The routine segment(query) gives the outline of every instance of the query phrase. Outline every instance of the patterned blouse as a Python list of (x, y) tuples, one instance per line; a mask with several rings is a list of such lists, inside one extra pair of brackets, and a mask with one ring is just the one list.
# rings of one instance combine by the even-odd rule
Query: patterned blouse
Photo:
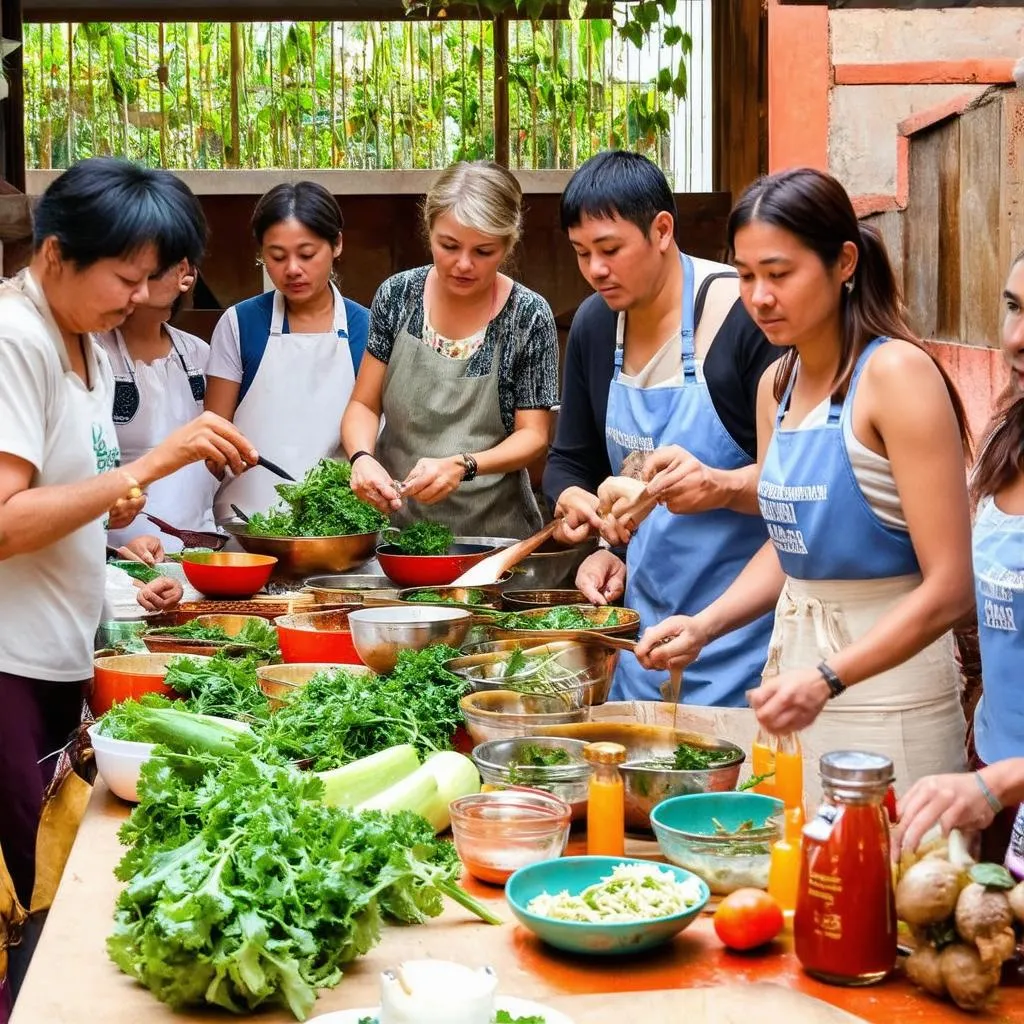
[(498, 372), (499, 401), (504, 425), (509, 434), (513, 431), (515, 411), (522, 409), (549, 409), (558, 403), (558, 348), (556, 327), (550, 307), (543, 297), (515, 281), (508, 300), (480, 335), (454, 342), (442, 338), (425, 322), (423, 296), (429, 265), (398, 273), (386, 280), (377, 291), (371, 307), (367, 352), (384, 363), (388, 362), (397, 336), (404, 325), (410, 334), (449, 358), (468, 359), (465, 371), (467, 377), (487, 376), (491, 371), (495, 352), (501, 344), (501, 357)]

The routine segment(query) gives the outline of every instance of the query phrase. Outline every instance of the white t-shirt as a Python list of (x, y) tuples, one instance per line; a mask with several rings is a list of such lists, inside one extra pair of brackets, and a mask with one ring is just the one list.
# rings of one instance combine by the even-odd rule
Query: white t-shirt
[(239, 383), (243, 381), (243, 370), (239, 326), (236, 310), (233, 306), (228, 308), (218, 321), (211, 336), (209, 361), (206, 367), (207, 375)]
[[(105, 354), (91, 336), (86, 336), (85, 352), (91, 389), (72, 371), (65, 346), (41, 289), (28, 270), (0, 286), (0, 452), (17, 456), (35, 467), (31, 487), (71, 484), (117, 467), (121, 459), (112, 420), (113, 374)], [(102, 517), (40, 550), (0, 560), (0, 671), (48, 681), (79, 681), (91, 677), (94, 637), (101, 618), (105, 578), (105, 536)]]

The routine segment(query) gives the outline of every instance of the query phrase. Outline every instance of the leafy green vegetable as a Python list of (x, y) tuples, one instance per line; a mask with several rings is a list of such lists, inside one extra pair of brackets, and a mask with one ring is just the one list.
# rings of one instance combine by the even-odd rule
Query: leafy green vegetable
[(285, 1004), (300, 1021), (310, 1014), (318, 989), (339, 983), (343, 965), (368, 951), (379, 941), (382, 918), (415, 924), (440, 914), (446, 894), (491, 924), (499, 919), (456, 885), (462, 867), (451, 843), (435, 840), (431, 825), (414, 814), (355, 813), (324, 806), (322, 782), (314, 775), (245, 755), (230, 760), (158, 752), (142, 769), (139, 786), (141, 801), (118, 835), (129, 848), (114, 874), (127, 885), (117, 900), (114, 929), (106, 946), (117, 966), (175, 1009), (208, 1003), (241, 1013), (265, 1004)]
[(512, 1017), (509, 1011), (503, 1010), (497, 1010), (494, 1020), (494, 1024), (546, 1024), (546, 1019), (540, 1015), (535, 1015)]
[(192, 640), (222, 643), (233, 648), (251, 648), (267, 660), (275, 660), (280, 654), (277, 631), (269, 622), (258, 618), (250, 618), (236, 635), (229, 635), (222, 627), (200, 625), (196, 619), (179, 626), (154, 628), (147, 633), (151, 636), (168, 636)]
[(737, 788), (737, 792), (744, 792), (752, 789), (769, 779), (774, 777), (774, 770), (763, 774), (750, 776), (746, 781)]
[(504, 678), (515, 676), (524, 672), (527, 667), (527, 660), (523, 652), (522, 648), (517, 646), (505, 662), (505, 670), (503, 674)]
[(194, 547), (190, 548), (185, 548), (178, 552), (165, 554), (167, 561), (182, 562), (186, 556), (194, 554), (210, 554), (215, 553), (213, 548), (206, 547)]
[(970, 868), (969, 874), (972, 881), (988, 888), (1007, 890), (1013, 889), (1016, 883), (1013, 877), (1007, 869), (1001, 865), (986, 862), (977, 864)]
[(144, 584), (149, 583), (160, 577), (161, 573), (153, 567), (141, 562), (133, 560), (112, 560), (109, 564), (123, 571), (136, 580)]
[(567, 750), (560, 747), (543, 747), (536, 744), (524, 744), (508, 762), (509, 780), (512, 784), (527, 784), (531, 781), (537, 781), (538, 773), (532, 769), (572, 764), (572, 760)]
[(459, 702), (469, 688), (464, 681), (443, 669), (443, 662), (458, 655), (458, 651), (440, 644), (420, 651), (402, 650), (392, 674), (372, 679), (342, 669), (317, 675), (271, 717), (263, 733), (269, 743), (286, 757), (297, 759), (312, 757), (315, 771), (329, 770), (397, 744), (410, 743), (422, 754), (451, 748), (452, 735), (462, 720)]
[(169, 663), (166, 679), (167, 685), (187, 698), (185, 702), (186, 709), (199, 713), (251, 722), (267, 720), (270, 709), (269, 702), (259, 687), (256, 667), (260, 659), (258, 655), (253, 654), (241, 659), (229, 657), (226, 653), (220, 652), (208, 661), (202, 663), (186, 657), (175, 658)]
[(454, 534), (447, 526), (423, 520), (416, 522), (400, 530), (391, 542), (402, 554), (434, 556), (444, 555), (454, 542)]
[(101, 719), (100, 733), (107, 737), (135, 742), (162, 744), (177, 753), (207, 753), (222, 756), (232, 756), (244, 750), (252, 750), (257, 744), (251, 732), (236, 730), (219, 722), (209, 720), (183, 708), (180, 702), (170, 703), (161, 698), (163, 703), (148, 702), (144, 703), (128, 700), (115, 704)]
[(434, 604), (453, 604), (482, 605), (486, 602), (486, 595), (480, 590), (471, 589), (466, 592), (465, 599), (457, 602), (454, 598), (442, 597), (440, 591), (428, 589), (407, 596), (404, 601)]
[(679, 744), (671, 757), (656, 757), (637, 762), (638, 766), (664, 770), (681, 770), (692, 771), (707, 770), (732, 759), (734, 755), (732, 751), (710, 749), (684, 742)]
[[(559, 606), (549, 609), (544, 615), (532, 616), (521, 613), (506, 613), (496, 616), (496, 625), (506, 629), (559, 630), (566, 629), (593, 629), (596, 624), (592, 618), (580, 609), (570, 606)], [(600, 626), (615, 626), (620, 624), (618, 613), (615, 609), (611, 609), (607, 617)]]
[(256, 536), (310, 537), (347, 535), (378, 532), (388, 520), (373, 506), (357, 497), (350, 488), (351, 468), (349, 464), (323, 458), (308, 471), (301, 482), (277, 484), (275, 488), (283, 503), (263, 513), (251, 514), (247, 527), (249, 534)]

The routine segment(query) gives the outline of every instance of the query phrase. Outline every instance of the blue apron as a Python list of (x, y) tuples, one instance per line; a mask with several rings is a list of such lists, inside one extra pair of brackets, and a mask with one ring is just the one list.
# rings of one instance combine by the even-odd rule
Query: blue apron
[(870, 507), (855, 478), (847, 447), (846, 435), (852, 432), (853, 401), (859, 378), (870, 355), (888, 339), (876, 337), (858, 357), (845, 402), (831, 401), (827, 421), (823, 426), (804, 429), (782, 429), (781, 424), (789, 403), (797, 372), (793, 372), (777, 413), (775, 429), (764, 461), (758, 490), (761, 512), (785, 573), (796, 580), (873, 580), (914, 574), (920, 571), (909, 532), (884, 524)]
[(979, 758), (988, 765), (1007, 758), (1024, 756), (1024, 706), (1019, 691), (1024, 665), (1024, 516), (1006, 514), (998, 509), (993, 498), (987, 497), (978, 509), (973, 534), (973, 555), (983, 686), (983, 691), (975, 713), (975, 744)]
[[(767, 539), (761, 518), (722, 509), (693, 515), (675, 515), (659, 504), (642, 524), (628, 546), (625, 605), (638, 611), (645, 629), (674, 614), (697, 614), (723, 593)], [(681, 338), (683, 371), (681, 384), (652, 388), (635, 388), (621, 381), (623, 346), (621, 334), (616, 343), (615, 368), (609, 392), (606, 422), (606, 444), (613, 473), (618, 473), (626, 457), (635, 450), (651, 452), (657, 447), (677, 444), (709, 467), (731, 471), (753, 463), (721, 423), (703, 379), (698, 377), (694, 343), (694, 268), (691, 258), (682, 254), (684, 285)], [(710, 706), (746, 706), (745, 692), (759, 682), (774, 618), (770, 614), (707, 645), (695, 662), (684, 670), (683, 703)], [(630, 652), (622, 652), (614, 679), (610, 699), (658, 700), (668, 673), (645, 670)]]

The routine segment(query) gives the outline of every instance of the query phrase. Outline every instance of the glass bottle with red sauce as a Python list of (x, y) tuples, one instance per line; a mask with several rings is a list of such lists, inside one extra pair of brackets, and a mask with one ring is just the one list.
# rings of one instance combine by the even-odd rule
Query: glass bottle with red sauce
[(839, 751), (824, 755), (819, 763), (824, 799), (816, 815), (803, 830), (801, 872), (794, 923), (795, 952), (807, 974), (835, 985), (858, 986), (881, 982), (890, 972), (896, 963), (897, 927), (890, 863), (889, 822), (883, 803), (894, 777), (892, 760), (880, 755), (853, 751)]

